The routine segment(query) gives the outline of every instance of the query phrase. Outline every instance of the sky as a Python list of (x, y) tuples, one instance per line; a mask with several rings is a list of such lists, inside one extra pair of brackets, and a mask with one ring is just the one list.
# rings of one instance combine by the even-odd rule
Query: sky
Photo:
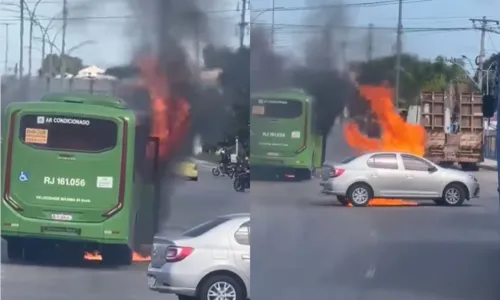
[[(485, 16), (491, 19), (495, 19), (495, 14), (500, 21), (500, 15), (492, 12), (500, 12), (500, 0), (404, 0), (403, 9), (403, 29), (412, 30), (432, 27), (434, 31), (420, 32), (405, 32), (403, 36), (403, 50), (417, 55), (423, 58), (432, 59), (439, 55), (443, 55), (449, 58), (460, 58), (463, 54), (473, 61), (480, 51), (480, 31), (474, 30), (470, 18), (481, 18)], [(347, 9), (348, 27), (368, 27), (370, 23), (376, 27), (385, 29), (374, 29), (374, 56), (393, 54), (396, 37), (396, 31), (398, 19), (398, 8), (397, 1), (370, 0), (344, 0), (343, 4), (354, 4), (376, 2), (390, 2), (377, 5), (353, 5)], [(318, 32), (319, 28), (309, 28), (303, 25), (315, 25), (314, 20), (308, 20), (307, 16), (312, 11), (279, 11), (280, 7), (302, 7), (308, 4), (303, 0), (275, 0), (274, 6), (278, 8), (275, 12), (275, 48), (280, 51), (293, 51), (298, 41), (314, 32)], [(349, 50), (347, 54), (349, 60), (367, 59), (368, 29), (349, 29), (347, 40)], [(272, 6), (272, 0), (252, 0), (253, 24), (259, 24), (263, 23), (269, 28), (272, 21), (272, 11), (265, 11)], [(487, 56), (500, 50), (500, 34), (490, 33), (486, 37), (485, 47)], [(462, 31), (445, 31), (441, 28), (468, 28)], [(292, 26), (295, 24), (302, 24), (302, 26)], [(328, 2), (319, 0), (315, 2)]]
[[(69, 0), (69, 9), (68, 13), (70, 21), (67, 28), (66, 51), (75, 48), (69, 55), (81, 57), (85, 65), (96, 65), (102, 68), (127, 63), (132, 54), (130, 38), (130, 21), (128, 17), (131, 13), (127, 4), (127, 0)], [(8, 68), (12, 69), (19, 60), (20, 54), (20, 23), (19, 0), (0, 0), (0, 73), (4, 72), (4, 52), (7, 40), (4, 23), (9, 23), (8, 48)], [(237, 25), (240, 20), (240, 13), (237, 9), (238, 0), (217, 0), (219, 6), (210, 8), (210, 18), (213, 19), (214, 29), (219, 43), (235, 47), (239, 43)], [(48, 32), (48, 36), (53, 40), (56, 47), (61, 49), (62, 7), (63, 0), (42, 0), (34, 12), (43, 27), (52, 27)], [(33, 41), (32, 60), (34, 75), (41, 64), (42, 46), (40, 39), (43, 31), (37, 26), (34, 30), (34, 35), (37, 39)], [(25, 20), (24, 59), (25, 73), (28, 73), (28, 65), (29, 21)], [(25, 0), (31, 11), (38, 0)], [(46, 52), (48, 55), (50, 46), (46, 45)], [(83, 43), (83, 46), (75, 47)], [(190, 45), (194, 48), (194, 42)], [(58, 49), (54, 48), (56, 54)], [(50, 22), (55, 17), (54, 21)]]
[[(485, 16), (493, 20), (500, 7), (500, 0), (405, 0), (403, 7), (403, 27), (409, 31), (418, 29), (420, 32), (405, 32), (403, 38), (404, 50), (429, 59), (442, 55), (451, 58), (464, 55), (473, 60), (479, 54), (480, 32), (474, 29), (470, 18), (481, 18)], [(75, 49), (71, 54), (82, 58), (85, 64), (106, 67), (127, 62), (131, 54), (126, 15), (130, 15), (125, 0), (70, 0), (69, 17), (95, 18), (91, 20), (70, 22), (68, 27), (67, 50), (83, 42), (85, 45)], [(344, 4), (355, 4), (347, 9), (349, 32), (347, 39), (349, 60), (366, 58), (368, 30), (359, 28), (367, 27), (370, 23), (374, 25), (374, 56), (390, 55), (394, 48), (398, 9), (396, 1), (380, 0), (344, 0)], [(306, 15), (310, 10), (275, 11), (275, 46), (278, 51), (297, 52), (297, 42), (319, 30), (314, 26), (314, 20), (307, 20)], [(236, 46), (238, 42), (237, 24), (240, 12), (236, 10), (240, 0), (221, 0), (220, 7), (213, 7), (211, 17), (217, 20), (217, 33), (226, 44)], [(15, 6), (16, 0), (0, 0), (0, 23), (10, 23), (8, 43), (8, 67), (12, 68), (19, 59), (19, 8)], [(250, 0), (250, 6), (253, 11), (251, 22), (255, 24), (261, 24), (270, 28), (272, 0)], [(62, 0), (43, 0), (35, 11), (43, 26), (47, 26), (51, 18), (61, 14)], [(500, 48), (500, 34), (488, 33), (485, 42), (486, 54), (490, 55)], [(275, 0), (275, 7), (302, 7), (306, 5), (305, 0)], [(60, 48), (61, 22), (56, 19), (48, 35), (55, 38), (55, 45)], [(35, 39), (33, 46), (33, 67), (39, 66), (41, 61), (41, 42)], [(6, 42), (5, 26), (0, 26), (0, 53), (4, 53)], [(28, 45), (28, 32), (29, 22), (26, 21), (25, 45)], [(0, 72), (3, 72), (4, 56), (0, 55)], [(384, 2), (377, 5), (355, 5), (369, 2)], [(31, 9), (37, 0), (25, 0)], [(24, 48), (25, 64), (27, 69), (28, 50)], [(40, 37), (41, 33), (39, 28), (35, 28), (34, 37)], [(421, 32), (423, 28), (432, 28), (432, 31)], [(468, 28), (459, 31), (453, 28)]]

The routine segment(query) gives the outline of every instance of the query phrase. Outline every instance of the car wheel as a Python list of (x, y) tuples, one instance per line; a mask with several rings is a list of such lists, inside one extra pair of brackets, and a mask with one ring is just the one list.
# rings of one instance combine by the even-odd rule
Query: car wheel
[(461, 206), (465, 200), (465, 192), (463, 188), (463, 187), (458, 184), (450, 184), (444, 189), (442, 199), (445, 204), (449, 206)]
[(229, 299), (234, 300), (242, 300), (246, 297), (245, 292), (245, 287), (231, 276), (223, 275), (215, 275), (205, 280), (200, 288), (199, 293), (199, 300)]
[(352, 185), (351, 185), (348, 190), (346, 196), (349, 202), (350, 203), (354, 206), (367, 206), (373, 196), (372, 193), (371, 188), (367, 185), (363, 183), (356, 183)]
[(347, 206), (349, 204), (349, 200), (344, 196), (337, 196), (337, 199), (342, 205)]
[(189, 179), (193, 180), (191, 181), (198, 181), (198, 177), (193, 177)]

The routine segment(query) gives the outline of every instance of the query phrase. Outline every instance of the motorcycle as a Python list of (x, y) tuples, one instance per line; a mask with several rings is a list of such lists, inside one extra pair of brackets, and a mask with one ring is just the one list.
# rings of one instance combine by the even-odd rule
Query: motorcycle
[(235, 172), (235, 178), (233, 184), (233, 188), (238, 192), (244, 192), (245, 190), (250, 188), (250, 169), (247, 167), (240, 167), (242, 168), (237, 168)]

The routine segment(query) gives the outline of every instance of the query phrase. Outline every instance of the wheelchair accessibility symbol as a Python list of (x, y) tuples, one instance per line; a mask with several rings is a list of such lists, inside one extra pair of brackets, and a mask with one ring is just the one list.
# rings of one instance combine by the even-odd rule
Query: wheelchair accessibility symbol
[(19, 181), (24, 182), (28, 181), (29, 179), (29, 174), (23, 171), (21, 171), (19, 177)]

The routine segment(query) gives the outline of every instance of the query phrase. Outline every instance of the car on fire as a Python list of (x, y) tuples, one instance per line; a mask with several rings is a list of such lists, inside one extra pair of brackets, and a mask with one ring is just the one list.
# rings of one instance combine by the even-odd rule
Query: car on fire
[(147, 270), (148, 285), (150, 290), (162, 293), (176, 294), (179, 300), (212, 300), (216, 299), (233, 300), (243, 300), (250, 299), (250, 213), (245, 213), (220, 216), (186, 231), (177, 238), (170, 238), (157, 235), (155, 239), (151, 256), (151, 262)]
[(460, 206), (467, 200), (480, 197), (480, 184), (474, 176), (460, 170), (443, 168), (424, 158), (407, 153), (399, 152), (373, 152), (351, 157), (337, 164), (331, 163), (324, 163), (322, 171), (322, 194), (335, 195), (342, 205), (365, 206), (374, 198), (399, 199), (432, 200), (438, 205), (455, 206)]

